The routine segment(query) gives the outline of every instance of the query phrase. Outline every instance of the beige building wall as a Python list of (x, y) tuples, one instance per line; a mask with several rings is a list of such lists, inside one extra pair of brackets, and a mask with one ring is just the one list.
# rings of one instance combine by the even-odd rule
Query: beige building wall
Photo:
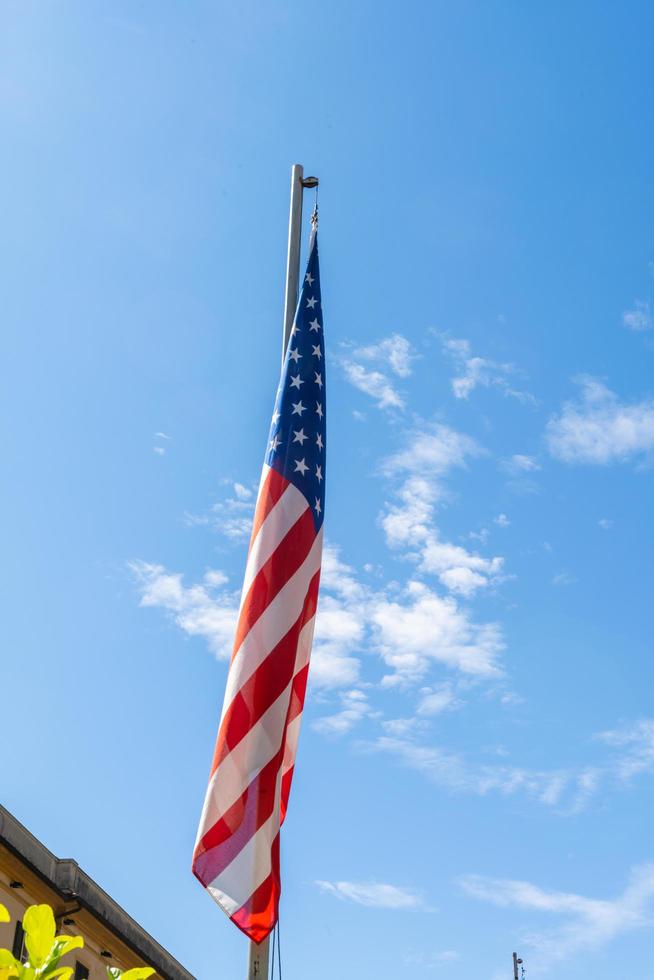
[(27, 907), (34, 904), (48, 904), (53, 908), (58, 934), (82, 935), (85, 944), (83, 949), (71, 951), (60, 963), (75, 969), (74, 980), (107, 980), (107, 965), (125, 970), (135, 967), (153, 967), (158, 980), (194, 980), (193, 976), (164, 948), (143, 929), (73, 861), (58, 859), (4, 808), (0, 805), (0, 903), (6, 906), (11, 917), (10, 923), (0, 923), (0, 948), (7, 948), (19, 956), (20, 934), (17, 929)]
[[(76, 903), (63, 903), (60, 897), (3, 848), (0, 848), (0, 902), (6, 906), (11, 916), (11, 923), (0, 923), (0, 947), (13, 950), (17, 924), (22, 920), (25, 909), (32, 904), (50, 904), (55, 914), (58, 934), (82, 935), (85, 944), (83, 950), (75, 950), (62, 959), (61, 965), (75, 967), (77, 961), (88, 970), (89, 980), (107, 980), (106, 966), (116, 966), (123, 970), (134, 967), (142, 967), (150, 965), (137, 957), (101, 923), (86, 911), (74, 911)], [(11, 887), (12, 882), (21, 882), (22, 888)]]

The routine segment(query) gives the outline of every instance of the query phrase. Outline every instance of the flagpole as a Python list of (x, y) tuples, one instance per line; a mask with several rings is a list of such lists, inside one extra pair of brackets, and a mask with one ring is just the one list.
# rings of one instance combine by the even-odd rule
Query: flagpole
[[(304, 188), (318, 187), (318, 179), (314, 177), (304, 178), (304, 170), (301, 164), (293, 164), (291, 171), (290, 204), (284, 310), (282, 345), (282, 364), (283, 364), (297, 306), (299, 290), (303, 195)], [(247, 980), (268, 980), (269, 966), (270, 936), (258, 944), (250, 940)]]

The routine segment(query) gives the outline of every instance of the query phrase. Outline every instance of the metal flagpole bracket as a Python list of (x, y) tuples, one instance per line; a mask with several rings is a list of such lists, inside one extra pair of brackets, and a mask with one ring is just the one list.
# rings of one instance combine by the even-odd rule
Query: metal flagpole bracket
[(308, 188), (306, 189), (314, 188), (319, 186), (319, 178), (314, 176), (310, 176), (301, 180), (303, 188)]

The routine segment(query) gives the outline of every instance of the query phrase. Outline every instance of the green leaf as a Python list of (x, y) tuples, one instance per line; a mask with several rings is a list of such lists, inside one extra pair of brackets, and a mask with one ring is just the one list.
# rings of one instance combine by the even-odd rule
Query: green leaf
[(10, 916), (8, 911), (6, 907), (0, 902), (0, 922), (5, 922), (5, 923), (10, 921)]
[(44, 974), (45, 977), (47, 975), (48, 980), (53, 980), (53, 978), (60, 977), (64, 978), (66, 980), (73, 974), (73, 968), (69, 967), (60, 967), (60, 968), (51, 973)]
[(25, 932), (25, 940), (28, 953), (30, 966), (38, 969), (46, 962), (52, 950), (55, 937), (55, 923), (52, 908), (47, 904), (31, 906), (26, 910), (23, 919), (23, 928)]
[(58, 955), (62, 956), (75, 949), (80, 949), (84, 947), (84, 939), (80, 936), (75, 936), (61, 935), (56, 937), (55, 938), (55, 943), (62, 948), (57, 950)]
[[(4, 980), (5, 972), (8, 977), (17, 977), (20, 969), (20, 964), (16, 958), (10, 953), (8, 949), (0, 949), (0, 978)], [(7, 972), (14, 969), (14, 973)]]

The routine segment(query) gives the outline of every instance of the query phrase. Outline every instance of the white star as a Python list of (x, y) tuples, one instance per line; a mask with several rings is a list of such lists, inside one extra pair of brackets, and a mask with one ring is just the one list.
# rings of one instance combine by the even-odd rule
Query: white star
[(304, 457), (302, 460), (295, 460), (295, 472), (300, 472), (304, 476), (305, 472), (310, 468), (306, 465)]
[(303, 356), (295, 349), (293, 350), (291, 350), (289, 355), (290, 359), (297, 363), (297, 361)]
[(290, 333), (290, 337), (292, 338), (298, 331), (299, 333), (299, 329), (296, 324), (296, 323), (293, 323)]
[(309, 323), (311, 333), (312, 332), (318, 332), (320, 329), (320, 325), (316, 317), (314, 320)]
[(279, 412), (275, 411), (273, 414), (272, 419), (272, 425), (276, 425), (280, 417), (281, 417)]
[(321, 512), (321, 506), (319, 498), (315, 498), (315, 503), (314, 507), (318, 516)]
[(321, 420), (323, 416), (323, 411), (322, 406), (320, 402), (316, 402), (316, 412)]
[(318, 357), (316, 358), (321, 359), (322, 355), (321, 352), (320, 345), (313, 346), (312, 344), (312, 355)]
[(270, 448), (273, 453), (277, 451), (278, 446), (281, 444), (282, 441), (276, 434), (270, 442)]
[(322, 373), (314, 372), (315, 374), (315, 383), (320, 387), (318, 388), (322, 389), (323, 385), (321, 374)]
[(296, 376), (291, 378), (290, 388), (296, 387), (299, 392), (301, 385), (305, 383), (301, 378), (299, 374)]
[(303, 427), (299, 431), (294, 430), (294, 437), (293, 442), (299, 442), (302, 446), (304, 441), (308, 438), (304, 433)]
[(314, 277), (313, 277), (307, 272), (305, 276), (305, 282), (307, 283), (311, 286), (312, 285), (314, 281)]
[(292, 403), (293, 406), (292, 415), (297, 414), (301, 417), (302, 413), (307, 409), (305, 408), (300, 400), (298, 403)]
[(316, 465), (316, 477), (319, 483), (323, 480), (322, 474), (322, 469), (320, 465)]
[(313, 309), (317, 303), (317, 299), (314, 297), (312, 297), (307, 300), (307, 308), (309, 308)]
[(324, 449), (323, 448), (322, 434), (318, 433), (316, 440), (317, 445), (320, 450)]

